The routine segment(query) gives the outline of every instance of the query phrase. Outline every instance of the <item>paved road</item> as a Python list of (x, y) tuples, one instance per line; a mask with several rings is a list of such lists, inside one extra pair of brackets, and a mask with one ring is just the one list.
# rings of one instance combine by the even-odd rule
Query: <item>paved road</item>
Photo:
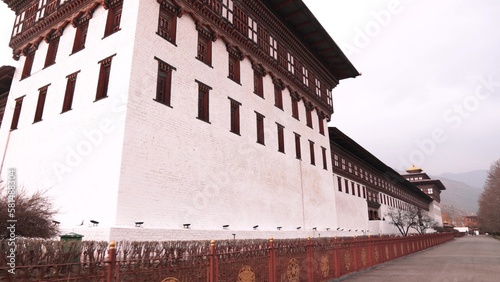
[(357, 273), (340, 281), (358, 282), (367, 281), (373, 282), (378, 281), (390, 282), (394, 281), (401, 282), (411, 282), (416, 281), (420, 282), (441, 281), (445, 282), (460, 281), (491, 281), (500, 282), (500, 241), (486, 236), (466, 236), (422, 252), (377, 266), (369, 271)]

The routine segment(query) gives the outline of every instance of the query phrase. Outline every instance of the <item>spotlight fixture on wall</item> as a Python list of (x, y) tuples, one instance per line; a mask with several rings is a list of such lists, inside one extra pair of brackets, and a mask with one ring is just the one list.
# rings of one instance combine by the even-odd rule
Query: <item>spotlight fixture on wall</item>
[(338, 227), (337, 230), (340, 230), (340, 227)]
[(359, 230), (357, 229), (354, 231), (357, 232)]
[(235, 240), (235, 238), (236, 234), (234, 233), (231, 235), (233, 236), (233, 240)]
[(326, 231), (329, 231), (331, 229), (328, 227), (327, 226)]
[(57, 226), (61, 223), (59, 221), (53, 220), (52, 219), (52, 223), (56, 226)]
[(347, 231), (350, 232), (352, 230), (350, 229)]
[(188, 229), (190, 229), (190, 225), (192, 224), (186, 223), (184, 225), (183, 223), (183, 228)]
[(95, 220), (90, 220), (90, 221), (92, 224), (92, 226), (98, 226), (99, 222)]
[(317, 227), (313, 227), (312, 229), (316, 231), (317, 231)]
[(230, 226), (226, 224), (226, 225), (221, 226), (224, 228), (222, 229), (228, 229), (229, 227)]
[(142, 222), (137, 221), (139, 222), (135, 222), (135, 227), (141, 227), (143, 226), (141, 225), (145, 223), (141, 221)]
[(276, 228), (278, 229), (276, 230), (281, 230), (283, 228), (280, 226)]
[(295, 229), (299, 230), (301, 229), (301, 228), (300, 226)]
[(254, 227), (253, 225), (253, 230), (258, 230), (256, 229), (260, 226), (259, 225), (255, 225)]

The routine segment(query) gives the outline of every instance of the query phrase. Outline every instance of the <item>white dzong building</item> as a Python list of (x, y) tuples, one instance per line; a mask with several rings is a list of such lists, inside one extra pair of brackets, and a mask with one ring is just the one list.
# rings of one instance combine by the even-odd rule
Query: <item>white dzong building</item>
[(340, 80), (358, 76), (358, 72), (301, 0), (288, 1), (282, 0), (251, 1), (241, 0), (3, 0), (16, 15), (10, 46), (17, 62), (0, 132), (1, 178), (14, 168), (18, 184), (29, 190), (47, 190), (59, 209), (58, 221), (62, 230), (80, 233), (87, 239), (130, 239), (145, 240), (207, 238), (315, 236), (319, 230), (333, 230), (337, 223), (327, 122), (333, 112), (332, 90)]

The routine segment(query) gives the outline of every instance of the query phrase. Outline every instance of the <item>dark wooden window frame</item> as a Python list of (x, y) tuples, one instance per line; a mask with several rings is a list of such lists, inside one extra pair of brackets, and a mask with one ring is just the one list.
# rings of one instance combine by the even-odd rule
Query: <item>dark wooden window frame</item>
[(72, 54), (76, 53), (84, 49), (88, 32), (89, 23), (91, 15), (87, 14), (74, 21), (73, 23), (76, 28), (75, 38), (74, 41), (72, 49)]
[(42, 121), (43, 112), (46, 99), (47, 92), (50, 85), (51, 84), (48, 84), (38, 89), (39, 91), (38, 99), (36, 109), (33, 123), (40, 122), (38, 121)]
[(229, 97), (228, 98), (230, 101), (230, 132), (240, 135), (240, 109), (241, 103)]
[(285, 153), (284, 135), (284, 126), (278, 123), (275, 124), (277, 124), (277, 128), (278, 146), (278, 151), (282, 153)]
[(301, 135), (297, 133), (294, 132), (295, 140), (295, 146), (296, 158), (300, 160), (301, 160), (301, 144), (300, 139)]
[(156, 57), (153, 58), (158, 61), (157, 81), (156, 88), (156, 95), (153, 100), (160, 103), (165, 105), (171, 107), (171, 97), (172, 75), (172, 71), (177, 69), (176, 68)]
[(197, 23), (195, 28), (198, 30), (197, 57), (197, 59), (209, 66), (212, 67), (212, 43), (215, 39), (215, 35), (212, 31), (205, 27), (201, 24)]
[(324, 118), (325, 120), (324, 114), (322, 112), (318, 112), (318, 121), (319, 133), (323, 135), (325, 135)]
[(256, 142), (260, 144), (265, 145), (264, 123), (264, 120), (265, 116), (257, 112), (255, 112), (256, 114), (256, 122), (257, 136), (257, 140)]
[(321, 146), (322, 152), (323, 168), (323, 169), (328, 170), (327, 163), (327, 152), (326, 148)]
[(265, 77), (266, 73), (264, 69), (261, 65), (256, 64), (252, 64), (252, 67), (254, 71), (254, 93), (258, 96), (262, 98), (264, 98), (263, 78)]
[(275, 106), (280, 109), (283, 110), (283, 95), (282, 93), (284, 89), (284, 84), (281, 80), (275, 79), (274, 81), (273, 79), (274, 86), (274, 90)]
[(46, 68), (52, 65), (57, 61), (55, 61), (57, 54), (61, 34), (59, 31), (55, 31), (45, 39), (48, 44), (48, 47), (46, 57), (44, 64), (44, 68)]
[(298, 103), (300, 100), (300, 96), (296, 93), (291, 93), (291, 99), (292, 113), (292, 117), (298, 120), (300, 120), (299, 114)]
[(159, 14), (158, 19), (158, 28), (156, 34), (173, 44), (176, 45), (176, 37), (177, 21), (177, 17), (180, 11), (175, 6), (167, 1), (157, 0), (160, 4)]
[(10, 129), (12, 130), (16, 130), (18, 127), (18, 125), (22, 108), (22, 106), (23, 100), (25, 96), (21, 96), (21, 97), (16, 98), (15, 101), (16, 102), (13, 114), (13, 116)]
[(315, 159), (315, 152), (314, 145), (316, 143), (310, 140), (309, 141), (310, 157), (310, 159), (311, 165), (315, 165), (316, 164)]
[(108, 97), (108, 92), (110, 73), (112, 60), (113, 58), (116, 54), (114, 54), (98, 62), (99, 65), (100, 63), (100, 68), (98, 82), (97, 86), (95, 102), (105, 98)]
[(112, 0), (108, 1), (105, 2), (108, 2), (108, 12), (105, 29), (104, 37), (107, 37), (115, 33), (121, 29), (120, 24), (121, 24), (121, 20), (123, 7), (123, 0)]
[(213, 89), (209, 86), (197, 80), (195, 80), (198, 84), (198, 114), (197, 119), (210, 123), (209, 118), (209, 92)]
[(28, 50), (25, 56), (25, 60), (21, 77), (21, 80), (31, 76), (31, 73), (35, 55), (36, 51), (36, 49), (32, 47), (30, 50)]
[(75, 88), (76, 84), (77, 76), (80, 71), (78, 71), (66, 76), (67, 80), (65, 94), (63, 102), (62, 113), (66, 112), (72, 109), (72, 106)]
[(304, 103), (306, 114), (306, 125), (311, 128), (313, 128), (312, 119), (312, 113), (313, 107), (312, 103), (303, 101), (305, 102)]
[(228, 55), (228, 78), (234, 81), (239, 84), (241, 83), (240, 62), (243, 58), (242, 54), (237, 48), (230, 46), (227, 47)]

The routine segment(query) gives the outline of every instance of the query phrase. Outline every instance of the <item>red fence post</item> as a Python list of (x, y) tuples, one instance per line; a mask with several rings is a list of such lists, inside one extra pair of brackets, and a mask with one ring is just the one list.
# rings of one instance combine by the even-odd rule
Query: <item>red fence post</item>
[(269, 282), (275, 282), (276, 280), (276, 271), (275, 252), (274, 247), (273, 238), (270, 238), (269, 243), (270, 243), (269, 248)]
[(338, 256), (338, 247), (339, 247), (337, 243), (337, 238), (335, 235), (334, 239), (334, 243), (333, 241), (334, 247), (334, 263), (335, 267), (334, 272), (336, 278), (338, 278), (340, 275), (340, 266)]
[(115, 268), (116, 264), (116, 245), (115, 241), (111, 241), (109, 246), (108, 253), (108, 260), (109, 266), (108, 264), (107, 282), (111, 282), (115, 280), (114, 277)]
[(312, 238), (308, 237), (307, 242), (307, 251), (308, 269), (308, 281), (313, 282), (314, 282), (313, 272), (312, 261), (313, 257), (312, 254), (312, 250), (311, 239)]
[(358, 271), (359, 267), (358, 269), (357, 253), (356, 251), (357, 247), (356, 237), (354, 234), (353, 245), (354, 262), (354, 272)]
[(211, 240), (210, 245), (210, 255), (208, 275), (208, 280), (209, 282), (213, 282), (217, 281), (216, 276), (217, 278), (215, 251), (215, 241), (213, 240)]

